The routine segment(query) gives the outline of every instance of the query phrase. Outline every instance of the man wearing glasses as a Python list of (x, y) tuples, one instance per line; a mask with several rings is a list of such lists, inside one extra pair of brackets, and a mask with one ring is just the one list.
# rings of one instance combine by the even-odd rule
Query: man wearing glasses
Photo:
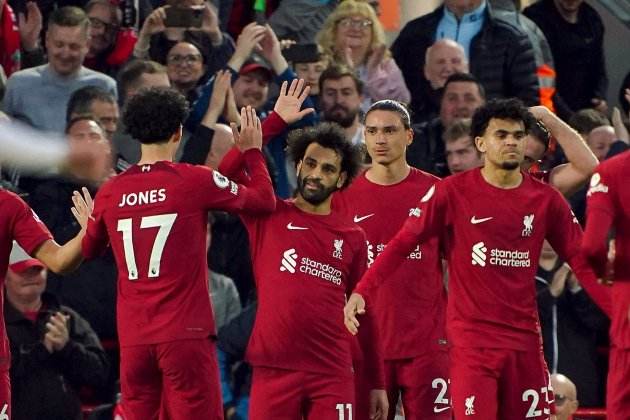
[(577, 392), (575, 384), (567, 377), (561, 374), (553, 374), (551, 377), (551, 381), (554, 392), (556, 411), (556, 420), (569, 420), (579, 407), (579, 403), (577, 399)]
[(133, 42), (124, 48), (127, 43), (125, 37), (121, 38), (118, 36), (122, 18), (122, 13), (119, 7), (107, 0), (90, 0), (85, 7), (85, 11), (90, 21), (90, 41), (89, 50), (85, 60), (85, 66), (92, 69), (105, 73), (114, 77), (123, 63), (127, 61), (133, 49)]

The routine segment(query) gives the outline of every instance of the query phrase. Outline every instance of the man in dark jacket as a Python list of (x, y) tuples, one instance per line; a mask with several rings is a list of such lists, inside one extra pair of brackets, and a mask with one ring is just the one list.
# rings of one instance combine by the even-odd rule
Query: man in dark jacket
[(4, 314), (12, 356), (10, 374), (12, 390), (12, 420), (70, 420), (81, 419), (81, 404), (77, 393), (82, 386), (100, 387), (105, 383), (110, 368), (106, 355), (96, 335), (86, 321), (70, 308), (60, 305), (54, 296), (44, 292), (46, 284), (46, 270), (40, 262), (30, 257), (15, 243), (6, 277), (6, 291)]
[(570, 113), (585, 108), (595, 108), (602, 113), (607, 111), (606, 99), (608, 84), (606, 70), (603, 44), (604, 38), (604, 24), (596, 10), (583, 1), (551, 0), (541, 0), (525, 9), (523, 13), (538, 25), (548, 40), (556, 67), (557, 92), (561, 98), (561, 102), (557, 102), (559, 115), (565, 119), (570, 118)]
[(423, 76), (423, 69), (426, 49), (436, 40), (443, 38), (452, 38), (464, 47), (469, 62), (470, 72), (478, 78), (485, 89), (488, 99), (500, 97), (518, 97), (528, 105), (535, 105), (539, 103), (538, 82), (536, 72), (536, 65), (533, 48), (526, 34), (515, 26), (495, 17), (489, 4), (484, 0), (477, 0), (466, 2), (466, 7), (462, 8), (457, 0), (445, 0), (443, 5), (432, 12), (407, 23), (392, 46), (391, 51), (404, 76), (406, 84), (410, 89), (412, 98), (411, 107), (414, 112), (422, 111), (425, 94), (429, 84)]

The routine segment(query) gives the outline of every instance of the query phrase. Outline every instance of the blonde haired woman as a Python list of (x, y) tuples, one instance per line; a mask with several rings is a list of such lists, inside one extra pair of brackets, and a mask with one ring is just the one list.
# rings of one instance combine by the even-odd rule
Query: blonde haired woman
[(365, 98), (362, 108), (367, 109), (371, 103), (384, 99), (391, 99), (406, 103), (410, 101), (410, 94), (405, 84), (401, 71), (392, 58), (390, 53), (385, 44), (385, 37), (383, 29), (372, 7), (367, 2), (352, 0), (345, 0), (329, 15), (317, 37), (318, 42), (326, 54), (355, 68), (360, 78), (366, 84)]

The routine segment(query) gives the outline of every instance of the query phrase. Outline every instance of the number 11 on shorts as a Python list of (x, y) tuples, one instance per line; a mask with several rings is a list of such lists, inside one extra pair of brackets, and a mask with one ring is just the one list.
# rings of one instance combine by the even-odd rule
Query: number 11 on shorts
[[(348, 403), (344, 404), (340, 403), (336, 405), (336, 408), (338, 412), (338, 420), (351, 420), (353, 419), (352, 414), (352, 404)], [(345, 414), (347, 410), (347, 419), (345, 415)]]

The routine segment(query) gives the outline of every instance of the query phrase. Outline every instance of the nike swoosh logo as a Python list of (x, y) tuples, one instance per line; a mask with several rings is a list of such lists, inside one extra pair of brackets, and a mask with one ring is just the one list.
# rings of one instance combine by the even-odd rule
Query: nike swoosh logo
[(287, 224), (287, 229), (292, 230), (306, 230), (310, 229), (306, 227), (295, 226), (290, 222), (291, 223)]
[(370, 214), (363, 216), (360, 217), (356, 215), (354, 217), (354, 222), (357, 223), (358, 223), (364, 220), (373, 216), (375, 214), (373, 213), (371, 214)]
[(478, 219), (474, 216), (472, 218), (471, 216), (470, 223), (473, 224), (477, 224), (485, 222), (490, 220), (494, 218), (493, 217), (489, 217)]
[(435, 405), (433, 409), (434, 413), (439, 413), (447, 410), (451, 408), (447, 406), (445, 407), (435, 407)]

